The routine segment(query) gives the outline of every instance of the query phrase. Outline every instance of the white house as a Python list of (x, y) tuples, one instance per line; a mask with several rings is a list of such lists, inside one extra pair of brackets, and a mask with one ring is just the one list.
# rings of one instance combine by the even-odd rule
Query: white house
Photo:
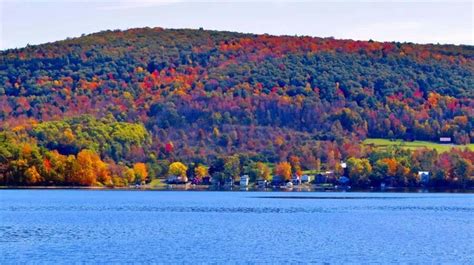
[(265, 188), (267, 185), (267, 181), (265, 180), (258, 180), (257, 183), (258, 187), (261, 188)]
[(188, 178), (185, 176), (178, 176), (172, 175), (167, 178), (167, 183), (170, 184), (182, 184), (188, 182)]
[(249, 176), (247, 175), (243, 175), (242, 177), (241, 175), (240, 181), (240, 185), (241, 187), (245, 187), (249, 185)]
[(452, 140), (451, 137), (440, 137), (439, 139), (440, 143), (451, 143)]
[(291, 182), (295, 185), (300, 185), (301, 183), (301, 177), (295, 174), (292, 178), (292, 181)]
[(421, 183), (428, 183), (430, 179), (430, 172), (428, 171), (418, 171), (418, 176), (420, 180)]

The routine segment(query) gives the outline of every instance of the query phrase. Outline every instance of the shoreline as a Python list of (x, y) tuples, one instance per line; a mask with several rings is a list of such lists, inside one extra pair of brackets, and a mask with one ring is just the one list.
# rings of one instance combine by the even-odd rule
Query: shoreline
[(340, 189), (326, 190), (309, 187), (295, 187), (291, 189), (277, 188), (264, 188), (266, 189), (249, 187), (240, 189), (238, 186), (231, 188), (204, 186), (189, 187), (189, 186), (180, 185), (171, 187), (164, 186), (154, 187), (113, 187), (91, 186), (0, 186), (0, 190), (79, 190), (112, 191), (179, 191), (200, 192), (204, 191), (213, 192), (300, 192), (304, 193), (313, 192), (321, 192), (325, 193), (336, 192), (361, 192), (384, 193), (474, 193), (474, 188), (463, 189), (445, 188), (392, 188), (383, 190), (379, 189)]

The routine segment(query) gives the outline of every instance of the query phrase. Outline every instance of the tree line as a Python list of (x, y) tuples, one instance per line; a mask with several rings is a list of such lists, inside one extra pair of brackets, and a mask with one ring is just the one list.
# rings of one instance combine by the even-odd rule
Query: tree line
[[(221, 155), (206, 159), (195, 157), (185, 160), (175, 156), (175, 146), (168, 142), (163, 150), (168, 153), (167, 158), (161, 158), (153, 151), (152, 142), (145, 140), (136, 142), (132, 139), (125, 143), (112, 129), (108, 130), (111, 134), (100, 135), (109, 141), (103, 147), (94, 143), (82, 146), (83, 140), (76, 127), (76, 122), (85, 120), (99, 128), (103, 126), (111, 127), (114, 125), (104, 125), (105, 120), (99, 121), (88, 116), (69, 120), (61, 123), (67, 124), (59, 135), (55, 126), (39, 124), (30, 129), (18, 128), (13, 132), (0, 132), (0, 185), (67, 185), (120, 187), (138, 184), (146, 184), (156, 179), (164, 179), (171, 176), (180, 176), (182, 180), (200, 184), (207, 177), (211, 177), (217, 182), (223, 184), (228, 180), (238, 181), (242, 175), (249, 175), (251, 181), (265, 180), (271, 181), (275, 175), (286, 181), (290, 181), (295, 176), (302, 176), (307, 169), (316, 174), (328, 171), (334, 172), (329, 181), (335, 183), (340, 176), (348, 176), (352, 186), (364, 188), (378, 186), (383, 182), (398, 187), (417, 187), (421, 186), (466, 188), (474, 186), (474, 152), (468, 149), (453, 148), (450, 152), (439, 153), (434, 149), (425, 148), (413, 150), (398, 147), (378, 148), (357, 143), (337, 145), (330, 141), (320, 141), (309, 150), (300, 149), (309, 152), (308, 156), (299, 152), (282, 153), (278, 159), (271, 161), (261, 154), (241, 153), (230, 155)], [(114, 159), (117, 149), (105, 147), (125, 144), (131, 155)], [(57, 136), (55, 145), (40, 141), (37, 134), (47, 139), (50, 133)], [(76, 153), (74, 148), (51, 149), (46, 146), (63, 146), (62, 141), (67, 141), (68, 146), (81, 146)], [(420, 178), (419, 171), (428, 171), (431, 179), (427, 182)], [(140, 128), (144, 125), (119, 123), (122, 128)], [(91, 126), (84, 131), (94, 131), (97, 127)], [(276, 139), (277, 144), (284, 145), (283, 139)], [(341, 162), (345, 162), (346, 168), (342, 167)]]

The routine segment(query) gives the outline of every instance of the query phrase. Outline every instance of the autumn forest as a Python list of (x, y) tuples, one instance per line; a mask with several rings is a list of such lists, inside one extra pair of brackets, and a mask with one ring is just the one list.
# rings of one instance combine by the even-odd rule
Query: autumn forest
[[(56, 42), (0, 51), (0, 185), (68, 185), (121, 187), (181, 174), (191, 179), (201, 179), (209, 175), (221, 182), (228, 178), (238, 179), (242, 174), (248, 174), (253, 181), (279, 175), (286, 179), (306, 171), (334, 171), (336, 177), (346, 174), (353, 186), (364, 187), (376, 186), (388, 178), (393, 185), (403, 187), (417, 187), (423, 184), (434, 187), (472, 187), (474, 183), (474, 149), (454, 147), (474, 143), (474, 47), (465, 45), (446, 45), (344, 40), (329, 38), (259, 35), (205, 30), (177, 30), (157, 28), (142, 28), (123, 31), (106, 31)], [(377, 138), (437, 142), (441, 137), (450, 139), (453, 148), (448, 152), (440, 152), (429, 147), (414, 149), (395, 147), (382, 148), (362, 143), (366, 138)], [(428, 183), (421, 183), (418, 171), (429, 171), (432, 177)], [(341, 169), (341, 160), (347, 163), (347, 170)]]

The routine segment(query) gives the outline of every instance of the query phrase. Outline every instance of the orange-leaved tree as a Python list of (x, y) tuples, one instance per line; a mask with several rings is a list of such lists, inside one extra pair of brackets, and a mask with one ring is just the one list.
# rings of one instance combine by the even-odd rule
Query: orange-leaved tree
[(275, 170), (274, 174), (276, 175), (284, 178), (284, 180), (291, 180), (292, 169), (291, 168), (291, 164), (287, 162), (281, 162), (280, 164), (279, 162), (275, 168)]
[(138, 181), (139, 179), (141, 183), (142, 182), (145, 181), (148, 175), (147, 169), (145, 164), (140, 162), (133, 164), (133, 170)]

